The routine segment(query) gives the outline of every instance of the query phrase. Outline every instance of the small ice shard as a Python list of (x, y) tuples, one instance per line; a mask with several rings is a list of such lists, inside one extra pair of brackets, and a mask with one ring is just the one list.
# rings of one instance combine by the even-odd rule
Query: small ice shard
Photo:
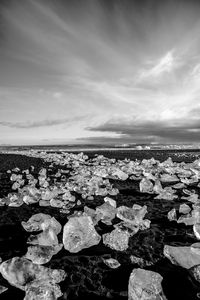
[(177, 221), (177, 218), (176, 209), (174, 208), (169, 211), (167, 216), (169, 221)]
[(8, 290), (8, 288), (4, 286), (0, 285), (0, 294), (1, 294)]
[(200, 239), (200, 224), (198, 223), (197, 223), (193, 225), (193, 230), (194, 234), (199, 241)]
[(179, 213), (186, 214), (188, 214), (191, 210), (191, 209), (188, 205), (184, 203), (185, 204), (181, 204), (179, 208)]
[(104, 200), (105, 202), (109, 202), (111, 206), (112, 205), (115, 209), (117, 206), (116, 201), (113, 199), (109, 197), (105, 197)]
[(103, 262), (109, 267), (113, 269), (115, 269), (119, 267), (120, 267), (121, 264), (118, 262), (118, 260), (111, 258), (107, 258), (109, 259), (103, 259)]
[(160, 194), (163, 190), (160, 180), (157, 179), (155, 182), (153, 189), (154, 192), (158, 194)]
[(153, 183), (149, 180), (145, 178), (144, 178), (140, 181), (139, 185), (140, 189), (140, 192), (145, 193), (152, 193), (153, 191)]

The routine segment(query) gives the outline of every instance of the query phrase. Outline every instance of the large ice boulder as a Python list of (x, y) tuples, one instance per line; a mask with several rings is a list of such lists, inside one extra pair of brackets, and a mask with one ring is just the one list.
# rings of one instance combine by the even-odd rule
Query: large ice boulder
[(173, 264), (180, 266), (184, 268), (189, 269), (195, 266), (196, 265), (200, 265), (200, 251), (193, 249), (195, 247), (185, 246), (173, 246), (165, 245), (164, 248), (164, 256), (168, 258)]
[(142, 206), (135, 204), (134, 204), (132, 208), (127, 207), (125, 206), (121, 206), (117, 208), (117, 217), (123, 221), (125, 226), (131, 229), (136, 233), (137, 232), (136, 228), (141, 229), (149, 228), (150, 226), (150, 222), (149, 220), (145, 220), (143, 219), (145, 215), (147, 212), (147, 207), (146, 205)]
[(162, 288), (161, 283), (163, 279), (162, 276), (158, 273), (151, 271), (138, 268), (133, 270), (130, 276), (128, 286), (128, 300), (166, 300), (166, 298), (164, 295)]
[[(59, 286), (56, 284), (64, 280), (65, 276), (65, 271), (57, 269), (52, 269), (38, 265), (33, 263), (29, 260), (23, 257), (13, 257), (13, 258), (3, 262), (0, 266), (0, 272), (5, 279), (12, 285), (22, 290), (26, 290), (28, 285), (29, 289), (30, 287), (35, 285), (36, 281), (38, 287), (42, 287), (44, 285), (55, 286), (60, 290)], [(39, 297), (34, 299), (40, 299)], [(56, 297), (52, 299), (56, 299)], [(28, 299), (30, 298), (25, 298)]]
[(70, 252), (75, 253), (79, 252), (80, 251), (85, 248), (88, 248), (95, 245), (99, 244), (101, 238), (99, 234), (96, 231), (91, 217), (85, 214), (83, 214), (79, 216), (74, 216), (70, 218), (68, 222), (65, 225), (63, 231), (63, 240), (64, 248)]

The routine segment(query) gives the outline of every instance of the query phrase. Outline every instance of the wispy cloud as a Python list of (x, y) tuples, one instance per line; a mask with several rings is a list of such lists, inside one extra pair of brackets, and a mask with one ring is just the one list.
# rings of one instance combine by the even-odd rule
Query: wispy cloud
[(31, 121), (23, 122), (14, 122), (0, 121), (0, 125), (12, 128), (24, 128), (26, 129), (44, 127), (49, 127), (62, 124), (68, 124), (72, 125), (73, 122), (81, 121), (88, 118), (88, 116), (87, 115), (83, 115), (85, 116), (81, 116), (61, 119), (53, 119), (37, 121), (29, 122)]
[[(163, 133), (163, 138), (167, 140), (179, 135), (172, 133), (182, 129), (186, 136), (189, 131), (194, 138), (197, 127), (185, 127), (188, 118), (195, 118), (191, 111), (198, 108), (200, 93), (200, 43), (198, 37), (200, 33), (200, 5), (198, 1), (178, 1), (178, 4), (173, 1), (137, 1), (127, 0), (123, 1), (77, 0), (71, 1), (13, 0), (0, 3), (1, 28), (0, 59), (1, 68), (0, 73), (0, 137), (3, 141), (7, 136), (26, 139), (29, 133), (40, 140), (59, 137), (61, 140), (68, 136), (72, 138), (85, 138), (90, 135), (93, 139), (103, 134), (107, 138), (130, 138), (138, 140), (142, 137), (150, 139), (161, 138), (160, 126), (167, 132), (168, 136)], [(130, 123), (135, 129), (134, 135), (129, 136), (122, 130), (104, 125), (113, 123), (113, 118), (123, 127)], [(149, 124), (152, 134), (145, 128)], [(180, 137), (184, 140), (184, 134), (180, 133)], [(153, 120), (155, 125), (150, 125)]]
[(147, 68), (141, 71), (142, 72), (138, 75), (140, 79), (144, 79), (153, 77), (158, 78), (158, 77), (163, 75), (163, 74), (172, 72), (173, 71), (178, 67), (180, 66), (180, 61), (177, 60), (177, 58), (175, 58), (174, 51), (172, 50), (170, 51), (169, 51), (162, 57), (158, 60), (154, 62), (149, 62), (149, 64), (154, 65), (150, 68)]

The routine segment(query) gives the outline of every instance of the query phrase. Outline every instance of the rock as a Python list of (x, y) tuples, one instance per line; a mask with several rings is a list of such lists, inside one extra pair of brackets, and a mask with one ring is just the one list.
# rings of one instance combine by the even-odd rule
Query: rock
[(176, 209), (174, 208), (169, 211), (167, 216), (169, 221), (177, 221), (177, 218)]
[(85, 248), (88, 248), (95, 245), (99, 244), (101, 238), (99, 234), (96, 231), (91, 217), (85, 214), (82, 215), (77, 217), (71, 217), (67, 223), (65, 225), (63, 231), (63, 240), (64, 248), (70, 252), (75, 253), (79, 252), (80, 251)]
[(44, 246), (36, 245), (28, 247), (28, 250), (24, 257), (32, 261), (33, 263), (41, 265), (41, 264), (45, 264), (50, 261), (53, 255), (55, 255), (61, 250), (63, 246), (62, 244), (57, 244), (59, 245), (51, 246)]
[(191, 250), (191, 247), (185, 246), (176, 247), (174, 246), (165, 245), (164, 248), (164, 256), (168, 258), (172, 263), (173, 264), (178, 265), (184, 268), (189, 269), (196, 265), (200, 265), (200, 255)]
[(166, 298), (163, 292), (161, 283), (163, 279), (161, 275), (155, 272), (138, 268), (133, 270), (129, 278), (128, 289), (128, 300), (166, 300)]
[(142, 193), (152, 193), (153, 191), (153, 187), (154, 187), (152, 182), (149, 180), (145, 178), (144, 178), (140, 181), (139, 185), (141, 194)]
[(120, 267), (121, 264), (115, 259), (111, 258), (107, 259), (103, 259), (103, 262), (109, 267), (113, 269), (115, 269), (119, 267)]
[(186, 214), (188, 214), (191, 210), (191, 209), (188, 205), (184, 203), (185, 204), (181, 204), (179, 208), (179, 213)]
[(23, 257), (13, 257), (13, 258), (3, 262), (0, 266), (0, 272), (5, 279), (12, 285), (22, 290), (25, 290), (27, 284), (30, 285), (36, 281), (41, 281), (39, 282), (45, 281), (51, 283), (49, 284), (54, 284), (64, 280), (65, 276), (66, 276), (64, 270), (54, 269), (47, 268), (33, 263), (29, 260)]
[(103, 243), (108, 246), (112, 249), (116, 250), (117, 251), (124, 251), (128, 249), (128, 245), (130, 234), (126, 231), (122, 230), (118, 228), (115, 228), (111, 233), (107, 233), (103, 235)]

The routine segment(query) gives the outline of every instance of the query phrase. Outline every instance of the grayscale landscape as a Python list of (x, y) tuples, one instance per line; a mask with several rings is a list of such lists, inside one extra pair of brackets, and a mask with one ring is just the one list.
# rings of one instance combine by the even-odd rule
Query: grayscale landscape
[(0, 0), (0, 300), (65, 300), (196, 300), (200, 299), (200, 89), (200, 1), (194, 0)]

